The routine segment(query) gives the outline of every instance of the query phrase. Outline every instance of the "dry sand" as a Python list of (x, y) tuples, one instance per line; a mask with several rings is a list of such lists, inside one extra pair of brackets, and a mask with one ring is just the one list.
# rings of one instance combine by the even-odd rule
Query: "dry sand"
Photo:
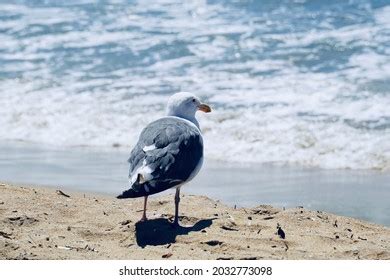
[[(149, 221), (137, 223), (141, 215), (143, 199), (118, 200), (110, 197), (70, 192), (63, 193), (50, 188), (22, 187), (5, 184), (0, 184), (0, 259), (205, 259), (390, 259), (390, 228), (351, 218), (339, 216), (319, 211), (312, 211), (302, 208), (280, 209), (263, 205), (252, 208), (242, 208), (234, 209), (202, 196), (182, 195), (180, 212), (182, 228), (173, 228), (170, 223), (174, 211), (173, 196), (150, 198), (148, 205)], [(279, 223), (280, 230), (276, 229)]]

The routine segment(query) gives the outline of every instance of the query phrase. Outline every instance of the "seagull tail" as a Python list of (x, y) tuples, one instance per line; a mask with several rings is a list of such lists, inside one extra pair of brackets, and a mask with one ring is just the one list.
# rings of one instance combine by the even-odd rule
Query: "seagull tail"
[(179, 180), (166, 180), (157, 185), (155, 184), (151, 185), (150, 182), (146, 182), (142, 180), (140, 176), (138, 176), (137, 180), (130, 186), (128, 186), (126, 191), (116, 197), (119, 199), (134, 198), (148, 196), (168, 189), (178, 185), (183, 184), (183, 181)]
[(146, 193), (142, 192), (137, 192), (133, 189), (131, 188), (125, 191), (121, 194), (117, 196), (118, 199), (122, 199), (131, 198), (141, 197), (146, 195)]
[(128, 189), (121, 194), (117, 196), (118, 199), (135, 198), (149, 195), (150, 193), (146, 192), (148, 187), (144, 185), (146, 184), (140, 184), (137, 182), (136, 182)]
[(130, 187), (129, 185), (128, 189), (121, 194), (117, 196), (118, 199), (135, 198), (149, 195), (149, 188), (145, 182), (142, 182), (141, 184), (141, 175), (138, 175), (136, 182), (134, 182)]

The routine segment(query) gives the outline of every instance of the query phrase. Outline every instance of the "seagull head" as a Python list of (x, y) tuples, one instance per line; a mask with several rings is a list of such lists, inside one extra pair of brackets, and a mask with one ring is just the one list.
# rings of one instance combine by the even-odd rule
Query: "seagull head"
[(202, 103), (198, 97), (190, 93), (186, 92), (180, 92), (170, 96), (167, 107), (167, 116), (173, 116), (180, 117), (188, 120), (194, 123), (199, 127), (198, 123), (196, 120), (195, 115), (197, 111), (202, 111), (206, 113), (212, 112), (209, 105)]

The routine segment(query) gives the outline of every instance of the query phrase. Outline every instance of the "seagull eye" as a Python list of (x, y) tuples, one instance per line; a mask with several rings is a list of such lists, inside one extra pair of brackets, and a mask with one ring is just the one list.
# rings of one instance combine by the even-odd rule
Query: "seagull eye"
[(195, 97), (194, 99), (193, 97), (192, 102), (194, 102), (195, 104), (196, 100)]

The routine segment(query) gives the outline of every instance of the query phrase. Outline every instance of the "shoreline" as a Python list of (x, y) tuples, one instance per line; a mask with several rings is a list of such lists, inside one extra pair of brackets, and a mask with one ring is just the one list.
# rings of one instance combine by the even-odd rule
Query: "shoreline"
[[(388, 202), (390, 198), (390, 190), (387, 185), (390, 180), (390, 173), (368, 170), (329, 170), (292, 166), (279, 166), (268, 164), (227, 164), (206, 159), (201, 171), (193, 180), (184, 186), (183, 191), (188, 194), (205, 195), (213, 199), (220, 200), (230, 206), (253, 207), (260, 203), (267, 204), (282, 208), (289, 208), (299, 206), (314, 210), (326, 211), (345, 216), (349, 216), (384, 225), (390, 226), (390, 206)], [(59, 186), (68, 190), (111, 195), (113, 197), (121, 193), (127, 184), (128, 165), (126, 161), (128, 157), (128, 152), (117, 150), (105, 150), (86, 148), (63, 149), (36, 144), (5, 142), (0, 141), (0, 177), (2, 181), (18, 185)]]
[[(104, 195), (70, 191), (57, 192), (55, 188), (45, 188), (34, 186), (19, 186), (0, 183), (0, 259), (390, 259), (390, 228), (356, 219), (298, 207), (283, 209), (265, 205), (235, 209), (205, 196), (183, 194), (181, 201), (180, 214), (182, 228), (175, 229), (169, 224), (174, 208), (172, 195), (166, 195), (150, 198), (148, 205), (148, 222), (136, 223), (140, 219), (143, 199), (117, 200)], [(276, 229), (279, 224), (281, 230)]]

